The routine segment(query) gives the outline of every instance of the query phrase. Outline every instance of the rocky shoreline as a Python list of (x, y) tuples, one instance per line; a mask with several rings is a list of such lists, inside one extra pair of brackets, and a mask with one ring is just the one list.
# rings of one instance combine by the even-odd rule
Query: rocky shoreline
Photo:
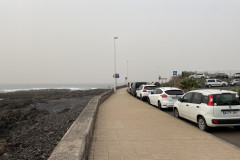
[(105, 89), (101, 89), (81, 91), (61, 90), (56, 90), (53, 89), (49, 90), (44, 90), (22, 91), (7, 93), (0, 93), (0, 159), (5, 160), (44, 160), (48, 158), (65, 133), (87, 104), (91, 98), (106, 91)]

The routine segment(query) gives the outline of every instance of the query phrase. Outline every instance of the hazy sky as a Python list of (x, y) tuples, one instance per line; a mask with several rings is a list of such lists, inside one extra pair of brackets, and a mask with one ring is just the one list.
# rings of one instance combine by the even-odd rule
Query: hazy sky
[(120, 37), (116, 40), (117, 50), (117, 72), (121, 74), (119, 81), (123, 82), (126, 75), (126, 61), (129, 60), (129, 81), (156, 81), (159, 73), (162, 77), (169, 77), (173, 70), (231, 70), (240, 70), (239, 60), (240, 56), (240, 0), (117, 0), (22, 0), (0, 0), (0, 83), (105, 83), (113, 82), (113, 37)]

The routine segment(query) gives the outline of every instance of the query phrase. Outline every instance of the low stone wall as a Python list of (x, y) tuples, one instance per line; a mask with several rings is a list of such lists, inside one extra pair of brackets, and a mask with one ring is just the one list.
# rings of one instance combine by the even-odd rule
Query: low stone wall
[[(86, 160), (88, 155), (88, 151), (92, 140), (95, 123), (98, 109), (98, 106), (102, 103), (109, 97), (112, 95), (113, 91), (114, 90), (110, 90), (98, 96), (93, 97), (88, 104), (81, 113), (68, 130), (51, 155), (48, 160)], [(123, 88), (127, 86), (124, 86), (126, 85), (117, 87), (117, 89)]]

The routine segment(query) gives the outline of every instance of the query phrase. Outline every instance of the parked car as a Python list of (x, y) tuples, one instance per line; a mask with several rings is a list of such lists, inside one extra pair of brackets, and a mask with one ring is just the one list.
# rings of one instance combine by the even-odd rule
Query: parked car
[(173, 107), (176, 100), (184, 94), (184, 93), (181, 89), (170, 87), (160, 87), (162, 88), (157, 88), (150, 94), (149, 94), (147, 99), (149, 104), (151, 104), (158, 107), (159, 109), (166, 108), (171, 108)]
[(190, 77), (195, 78), (208, 78), (204, 75), (206, 74), (197, 73), (197, 74), (190, 75), (189, 77), (192, 78)]
[(148, 95), (157, 87), (154, 85), (142, 85), (138, 88), (140, 89), (137, 89), (136, 94), (137, 98), (141, 98), (139, 99), (143, 100), (147, 99)]
[(228, 83), (224, 81), (222, 81), (218, 79), (206, 79), (205, 86), (208, 87), (212, 87), (217, 86), (215, 87), (219, 86), (217, 87), (221, 86), (224, 87), (228, 85)]
[(130, 82), (128, 84), (127, 92), (130, 93), (131, 93), (132, 84), (134, 83)]
[(240, 73), (234, 73), (233, 76), (233, 78), (240, 78)]
[(174, 116), (180, 118), (178, 117), (182, 117), (191, 121), (197, 123), (200, 130), (208, 131), (212, 127), (217, 127), (232, 126), (239, 130), (240, 128), (240, 105), (239, 96), (237, 92), (230, 91), (224, 90), (204, 89), (206, 90), (197, 90), (188, 92), (174, 104)]
[(230, 77), (225, 73), (218, 73), (216, 76), (216, 78), (224, 78), (228, 79)]
[(236, 86), (240, 81), (237, 79), (232, 79), (234, 80), (230, 81), (230, 85), (232, 86)]
[(133, 82), (132, 86), (131, 87), (131, 93), (135, 98), (136, 94), (136, 90), (142, 85), (146, 85), (148, 83), (146, 82)]

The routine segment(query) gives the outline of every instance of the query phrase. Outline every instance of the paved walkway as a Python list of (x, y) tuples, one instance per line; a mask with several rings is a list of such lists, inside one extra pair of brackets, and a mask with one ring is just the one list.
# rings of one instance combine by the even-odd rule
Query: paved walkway
[(100, 106), (94, 134), (94, 138), (89, 155), (89, 160), (163, 160), (212, 160), (240, 160), (240, 150), (214, 137), (207, 133), (201, 131), (196, 127), (192, 126), (165, 113), (129, 95), (126, 91), (126, 89), (120, 89), (117, 94), (114, 94)]

